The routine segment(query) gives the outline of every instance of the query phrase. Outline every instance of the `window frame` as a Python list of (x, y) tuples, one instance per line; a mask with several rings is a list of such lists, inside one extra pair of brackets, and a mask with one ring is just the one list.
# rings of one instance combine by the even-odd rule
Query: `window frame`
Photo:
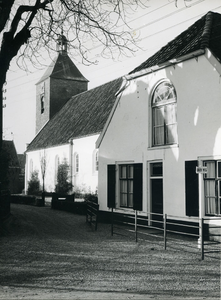
[(59, 155), (56, 155), (55, 158), (55, 184), (57, 184), (58, 169), (59, 168), (60, 160)]
[[(175, 145), (178, 143), (177, 124), (177, 96), (175, 88), (173, 84), (167, 79), (163, 79), (156, 84), (152, 92), (151, 99), (151, 147), (159, 147)], [(172, 91), (168, 95), (172, 94), (173, 98), (164, 99), (156, 103), (157, 96), (159, 99), (161, 94), (159, 94), (155, 97), (157, 93), (159, 88), (162, 85), (168, 85)], [(156, 132), (158, 128), (163, 131), (161, 138)], [(158, 119), (159, 125), (156, 120), (158, 110), (162, 115), (158, 113), (158, 117), (162, 117)], [(176, 133), (170, 135), (170, 127), (174, 128), (173, 129), (172, 133)], [(166, 123), (171, 119), (171, 116), (173, 116), (173, 122)], [(169, 106), (173, 108), (169, 110), (171, 111), (167, 111)], [(162, 141), (157, 142), (160, 137)], [(159, 123), (162, 122), (162, 124)]]
[[(208, 163), (214, 163), (214, 176), (208, 177), (207, 173), (203, 175), (204, 183), (204, 191), (205, 211), (205, 215), (208, 216), (220, 216), (221, 214), (221, 177), (219, 177), (219, 165), (221, 165), (221, 160), (215, 160), (209, 159), (211, 160), (204, 160), (203, 163), (204, 166), (207, 166)], [(214, 203), (214, 207), (215, 211), (213, 212), (209, 212), (209, 206), (212, 211), (212, 207)], [(207, 202), (211, 199), (215, 199), (215, 202)], [(212, 186), (214, 186), (214, 190), (211, 190), (211, 187)], [(212, 183), (210, 187), (208, 183)]]
[(41, 94), (40, 97), (41, 112), (41, 114), (43, 114), (45, 110), (45, 95), (43, 94)]
[(74, 158), (74, 166), (75, 174), (78, 174), (79, 172), (79, 153), (75, 153)]
[[(132, 209), (133, 207), (133, 189), (134, 173), (134, 169), (133, 164), (120, 164), (119, 167), (119, 185), (120, 203), (120, 207), (124, 208), (128, 208)], [(126, 205), (122, 204), (122, 196), (126, 196)], [(122, 172), (123, 168), (127, 168), (125, 169), (126, 171), (125, 176), (122, 176)], [(122, 182), (126, 183), (126, 191), (122, 191), (124, 183)], [(131, 177), (131, 171), (130, 173), (132, 167), (132, 171), (133, 175)], [(131, 197), (132, 199), (132, 204), (131, 201)], [(132, 186), (131, 185), (130, 183), (132, 183)], [(132, 187), (132, 189), (130, 188)]]

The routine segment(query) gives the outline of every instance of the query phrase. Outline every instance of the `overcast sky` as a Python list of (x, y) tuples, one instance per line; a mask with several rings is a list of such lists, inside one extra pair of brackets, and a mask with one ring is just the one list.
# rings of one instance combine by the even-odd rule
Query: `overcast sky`
[[(85, 66), (81, 64), (80, 57), (70, 57), (81, 72), (89, 81), (89, 89), (124, 75), (132, 70), (187, 28), (209, 11), (221, 13), (221, 4), (220, 0), (198, 0), (186, 1), (187, 8), (183, 0), (179, 0), (176, 8), (174, 0), (149, 0), (149, 7), (142, 9), (132, 14), (128, 24), (134, 35), (140, 38), (139, 46), (141, 49), (137, 50), (134, 56), (121, 58), (120, 60), (102, 59), (99, 55), (99, 47), (94, 54), (98, 62), (98, 65)], [(7, 91), (4, 96), (7, 98), (4, 102), (6, 106), (3, 111), (3, 122), (4, 126), (3, 133), (4, 140), (14, 140), (15, 145), (18, 153), (23, 153), (26, 149), (26, 144), (31, 142), (35, 135), (35, 107), (36, 83), (41, 77), (45, 71), (46, 67), (41, 70), (36, 70), (28, 74), (17, 67), (15, 61), (13, 61), (7, 76), (7, 83), (6, 87)], [(47, 60), (44, 64), (49, 65), (51, 60)]]

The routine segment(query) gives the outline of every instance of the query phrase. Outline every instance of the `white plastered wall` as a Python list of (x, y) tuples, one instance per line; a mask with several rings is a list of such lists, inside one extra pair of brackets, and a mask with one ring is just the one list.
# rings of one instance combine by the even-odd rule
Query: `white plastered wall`
[[(39, 172), (39, 179), (42, 186), (42, 180), (40, 160), (41, 157), (44, 156), (46, 160), (45, 190), (48, 192), (54, 192), (56, 183), (55, 168), (55, 164), (56, 156), (59, 157), (60, 164), (65, 158), (70, 167), (70, 175), (72, 179), (72, 183), (74, 186), (74, 190), (79, 189), (85, 192), (94, 192), (97, 190), (98, 180), (98, 173), (95, 169), (95, 143), (99, 135), (93, 135), (72, 140), (67, 144), (40, 150), (32, 151), (26, 153), (26, 163), (25, 186), (26, 192), (28, 187), (28, 182), (30, 179), (31, 174), (30, 165), (30, 161), (33, 160), (33, 171), (36, 170)], [(75, 156), (77, 152), (79, 156), (79, 170), (76, 174), (75, 161)]]
[[(147, 212), (149, 207), (148, 174), (148, 162), (161, 160), (163, 163), (163, 179), (164, 213), (180, 217), (185, 217), (185, 161), (192, 160), (197, 160), (199, 156), (207, 156), (211, 157), (221, 154), (221, 141), (220, 137), (221, 131), (220, 110), (221, 112), (221, 82), (219, 70), (220, 64), (215, 59), (216, 66), (204, 55), (197, 58), (193, 58), (151, 73), (129, 81), (129, 85), (119, 97), (119, 101), (114, 114), (103, 138), (99, 148), (99, 184), (98, 193), (101, 210), (108, 210), (107, 205), (107, 164), (117, 164), (125, 162), (143, 163), (143, 211)], [(156, 83), (163, 79), (168, 79), (175, 85), (177, 97), (178, 144), (173, 146), (151, 148), (151, 93)]]

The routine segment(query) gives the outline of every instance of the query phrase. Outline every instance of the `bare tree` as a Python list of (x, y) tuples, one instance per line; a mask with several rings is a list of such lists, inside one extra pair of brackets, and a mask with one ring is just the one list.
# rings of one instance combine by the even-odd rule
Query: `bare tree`
[[(0, 113), (0, 150), (2, 142), (2, 107), (3, 101), (2, 91), (8, 69), (13, 58), (17, 56), (17, 62), (22, 68), (27, 70), (27, 59), (35, 66), (41, 62), (41, 51), (47, 49), (50, 53), (54, 48), (54, 41), (58, 38), (58, 34), (62, 32), (70, 42), (73, 51), (81, 56), (83, 63), (92, 63), (95, 61), (89, 57), (89, 51), (99, 44), (103, 46), (100, 54), (104, 56), (113, 55), (121, 53), (128, 54), (128, 51), (134, 51), (134, 47), (137, 43), (129, 29), (125, 30), (126, 26), (126, 17), (130, 10), (144, 5), (149, 0), (45, 0), (0, 0), (0, 36), (1, 40), (0, 57), (0, 106), (1, 104)], [(91, 41), (91, 45), (89, 45), (87, 49), (85, 41)]]
[(48, 159), (47, 154), (45, 149), (41, 151), (40, 154), (40, 165), (41, 169), (42, 181), (43, 182), (42, 185), (42, 192), (45, 192), (45, 179), (46, 171), (48, 164)]

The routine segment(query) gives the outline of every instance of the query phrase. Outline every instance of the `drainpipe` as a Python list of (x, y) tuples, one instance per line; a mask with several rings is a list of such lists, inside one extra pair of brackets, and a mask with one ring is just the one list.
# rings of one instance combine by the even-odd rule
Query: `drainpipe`
[[(69, 155), (70, 169), (70, 173), (71, 183), (73, 186), (73, 148), (74, 144), (73, 143), (73, 139), (70, 139), (69, 142)], [(73, 191), (73, 188), (72, 189)]]
[(29, 167), (28, 162), (28, 156), (26, 152), (25, 154), (26, 158), (25, 159), (25, 175), (24, 190), (26, 195), (27, 195), (28, 183), (27, 185), (28, 179), (28, 169), (29, 171), (28, 165)]
[[(198, 248), (201, 248), (201, 244), (203, 236), (202, 237), (203, 233), (202, 223), (201, 221), (205, 214), (204, 193), (204, 186), (203, 177), (203, 173), (198, 173), (199, 191), (199, 235), (198, 244)], [(198, 159), (198, 166), (203, 166), (203, 164), (202, 160)]]

